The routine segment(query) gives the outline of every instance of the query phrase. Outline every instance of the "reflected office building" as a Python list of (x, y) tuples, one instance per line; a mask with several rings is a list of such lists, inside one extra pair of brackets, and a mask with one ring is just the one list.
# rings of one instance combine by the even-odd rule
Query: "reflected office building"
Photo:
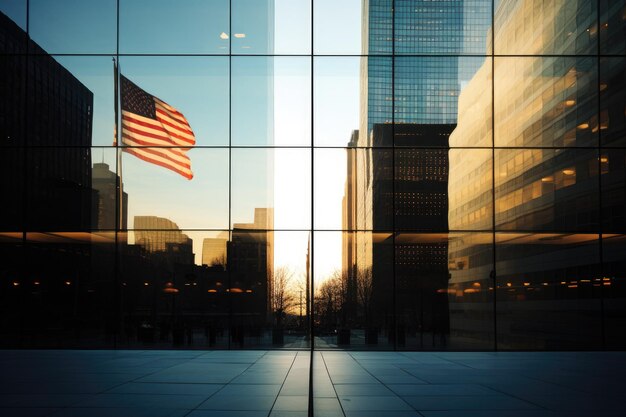
[[(361, 128), (355, 132), (348, 146), (347, 179), (343, 208), (343, 229), (356, 231), (343, 234), (343, 268), (347, 289), (349, 324), (357, 334), (364, 330), (365, 345), (406, 349), (446, 349), (449, 342), (448, 269), (448, 193), (449, 137), (457, 123), (457, 104), (462, 80), (471, 77), (485, 58), (475, 58), (418, 56), (466, 51), (476, 53), (483, 51), (490, 18), (490, 1), (456, 2), (443, 5), (426, 2), (397, 2), (393, 12), (389, 1), (370, 1), (363, 13), (363, 27), (368, 34), (363, 52), (370, 55), (361, 62)], [(461, 37), (465, 20), (472, 17), (473, 36)], [(379, 56), (395, 53), (396, 57)]]
[[(491, 62), (486, 62), (460, 95), (458, 126), (450, 137), (452, 147), (470, 147), (488, 145), (493, 134), (495, 147), (493, 160), (490, 152), (458, 152), (450, 160), (450, 228), (458, 230), (486, 230), (495, 227), (495, 237), (485, 233), (462, 233), (450, 242), (451, 279), (450, 297), (472, 306), (470, 315), (452, 310), (451, 331), (461, 337), (487, 339), (494, 327), (489, 318), (495, 303), (495, 329), (498, 349), (598, 349), (604, 341), (609, 345), (623, 345), (623, 336), (611, 332), (616, 326), (623, 328), (623, 312), (616, 311), (616, 303), (623, 300), (623, 258), (617, 251), (623, 236), (612, 233), (623, 227), (623, 207), (624, 151), (611, 147), (624, 137), (624, 59), (601, 58), (589, 57), (558, 56), (574, 53), (580, 55), (595, 53), (600, 33), (607, 33), (612, 16), (603, 16), (598, 29), (595, 2), (578, 1), (575, 14), (565, 1), (541, 11), (543, 32), (530, 23), (536, 15), (531, 1), (501, 1), (496, 13), (495, 46), (501, 53), (511, 50), (529, 57), (495, 57), (493, 95), (494, 121), (487, 118), (475, 118), (475, 114), (488, 114), (492, 105), (490, 84)], [(492, 182), (495, 204), (491, 205)]]

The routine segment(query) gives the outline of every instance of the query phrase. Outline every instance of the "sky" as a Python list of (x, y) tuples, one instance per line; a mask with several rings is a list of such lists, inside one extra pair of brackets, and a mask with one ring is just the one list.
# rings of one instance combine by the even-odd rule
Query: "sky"
[[(143, 0), (120, 0), (119, 51), (126, 54), (210, 54), (214, 56), (121, 56), (119, 62), (121, 72), (145, 90), (180, 110), (187, 118), (195, 134), (197, 146), (222, 146), (218, 148), (195, 148), (189, 151), (194, 177), (191, 182), (165, 169), (142, 161), (128, 154), (122, 155), (122, 174), (125, 190), (129, 195), (129, 226), (136, 215), (154, 215), (170, 219), (193, 239), (197, 263), (201, 261), (203, 238), (214, 236), (231, 224), (253, 222), (254, 207), (275, 207), (275, 228), (291, 230), (275, 234), (275, 267), (286, 266), (303, 272), (314, 209), (316, 228), (341, 230), (341, 200), (344, 193), (346, 153), (342, 148), (311, 150), (312, 134), (315, 145), (342, 147), (346, 145), (353, 130), (359, 127), (359, 57), (315, 57), (313, 64), (315, 76), (312, 81), (311, 56), (288, 57), (237, 56), (230, 59), (232, 80), (229, 92), (229, 59), (227, 55), (230, 41), (233, 54), (311, 54), (311, 13), (309, 0), (274, 0), (273, 23), (264, 17), (263, 0), (233, 0), (230, 20), (228, 0), (185, 0), (185, 7), (171, 7), (171, 1), (153, 0), (147, 9)], [(116, 164), (116, 152), (112, 147), (114, 115), (113, 60), (117, 44), (115, 0), (30, 0), (30, 36), (51, 54), (103, 54), (99, 56), (55, 56), (56, 60), (94, 93), (93, 146), (93, 162), (107, 162), (114, 171)], [(316, 0), (315, 5), (314, 41), (316, 54), (361, 54), (361, 0)], [(315, 239), (315, 278), (318, 282), (341, 266), (341, 232), (316, 232)], [(0, 0), (0, 8), (25, 29), (26, 2), (21, 0)], [(299, 146), (299, 149), (233, 148), (229, 156), (229, 124), (232, 146)], [(314, 191), (311, 179), (311, 151), (315, 162)], [(267, 40), (267, 22), (273, 27), (274, 41)], [(155, 30), (167, 25), (170, 30)], [(192, 229), (216, 229), (207, 232)], [(221, 32), (231, 35), (224, 40)]]

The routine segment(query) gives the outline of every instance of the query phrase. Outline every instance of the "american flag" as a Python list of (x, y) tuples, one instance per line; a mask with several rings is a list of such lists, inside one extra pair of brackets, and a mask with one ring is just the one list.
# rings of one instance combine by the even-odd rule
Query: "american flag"
[(182, 113), (158, 98), (147, 93), (121, 74), (120, 80), (122, 119), (121, 118), (123, 151), (134, 155), (143, 160), (171, 170), (189, 179), (193, 178), (190, 160), (186, 153), (189, 149), (195, 145), (195, 136), (188, 122)]

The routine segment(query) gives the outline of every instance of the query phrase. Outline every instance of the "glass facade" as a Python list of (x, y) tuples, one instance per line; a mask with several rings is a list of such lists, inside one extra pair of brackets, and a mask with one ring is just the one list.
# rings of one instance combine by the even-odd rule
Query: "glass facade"
[[(626, 2), (619, 0), (185, 0), (181, 2), (125, 0), (0, 1), (0, 184), (4, 196), (0, 211), (0, 348), (100, 348), (440, 350), (572, 350), (625, 349), (626, 337)], [(120, 87), (122, 79), (135, 83), (132, 95)]]

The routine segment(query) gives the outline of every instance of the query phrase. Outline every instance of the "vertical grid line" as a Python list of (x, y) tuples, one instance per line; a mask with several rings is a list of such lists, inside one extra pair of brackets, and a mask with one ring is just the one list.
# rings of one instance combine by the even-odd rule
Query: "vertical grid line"
[[(113, 348), (117, 350), (118, 344), (118, 333), (123, 327), (117, 327), (120, 323), (121, 295), (122, 289), (120, 285), (120, 275), (121, 275), (119, 247), (119, 234), (122, 228), (120, 219), (123, 215), (120, 208), (123, 203), (123, 185), (120, 175), (121, 167), (119, 163), (121, 159), (119, 147), (118, 132), (121, 127), (119, 125), (118, 114), (116, 111), (115, 120), (115, 144), (116, 142), (115, 152), (116, 156), (115, 161), (116, 183), (116, 200), (121, 198), (122, 201), (116, 201), (115, 208), (114, 249), (114, 268), (113, 287), (114, 307), (115, 311), (114, 316), (115, 323), (113, 337)], [(119, 69), (119, 40), (120, 0), (116, 0), (116, 45), (115, 56), (116, 64), (114, 77), (118, 77)], [(113, 106), (118, 106), (117, 98), (118, 86), (114, 79), (115, 96), (116, 103)]]
[[(28, 186), (27, 175), (29, 174), (28, 167), (28, 156), (29, 152), (28, 145), (28, 92), (31, 57), (29, 53), (30, 45), (30, 0), (26, 0), (26, 31), (27, 35), (26, 44), (26, 56), (18, 58), (25, 59), (26, 71), (26, 75), (22, 84), (24, 89), (23, 94), (24, 101), (23, 105), (24, 113), (22, 117), (23, 125), (23, 134), (21, 155), (23, 159), (22, 164), (22, 211), (21, 215), (22, 235), (22, 246), (20, 263), (22, 266), (21, 274), (23, 282), (26, 277), (26, 270), (28, 255), (27, 250), (28, 246), (27, 242), (28, 214)], [(24, 318), (23, 314), (19, 314), (19, 342), (18, 347), (22, 347), (24, 336), (23, 332)]]
[[(232, 0), (229, 0), (229, 24), (228, 28), (229, 32), (228, 41), (228, 83), (229, 109), (228, 116), (229, 120), (228, 127), (228, 174), (228, 220), (229, 238), (232, 247), (233, 234), (232, 229), (232, 41), (231, 37), (232, 33)], [(228, 287), (229, 290), (227, 295), (228, 301), (228, 321), (227, 346), (229, 351), (231, 348), (231, 343), (233, 327), (232, 319), (233, 315), (232, 310), (232, 295), (230, 291), (231, 286), (232, 265), (228, 265), (228, 247), (226, 251), (226, 256)]]
[(395, 166), (395, 111), (395, 66), (396, 58), (395, 13), (395, 0), (392, 0), (391, 6), (392, 30), (392, 38), (391, 88), (392, 104), (391, 108), (392, 134), (392, 141), (391, 158), (392, 168), (391, 173), (392, 177), (391, 179), (392, 191), (391, 189), (392, 209), (391, 219), (392, 225), (392, 278), (392, 298), (393, 312), (392, 316), (393, 336), (393, 351), (398, 350), (398, 331), (397, 314), (396, 283), (397, 279), (396, 274), (396, 246), (395, 242), (396, 238), (395, 215)]
[[(601, 279), (603, 278), (605, 270), (604, 266), (603, 243), (603, 229), (604, 219), (603, 215), (602, 182), (602, 142), (601, 113), (602, 109), (601, 102), (601, 79), (602, 75), (601, 70), (601, 6), (602, 1), (598, 0), (596, 5), (597, 7), (596, 13), (597, 31), (598, 34), (596, 42), (597, 52), (596, 58), (597, 62), (597, 116), (598, 130), (597, 147), (598, 181), (598, 239), (599, 237), (598, 249)], [(606, 338), (605, 305), (604, 299), (605, 295), (604, 285), (600, 285), (600, 319), (601, 345), (602, 349), (607, 349)]]
[(314, 0), (311, 0), (310, 4), (311, 20), (310, 24), (311, 42), (310, 47), (311, 71), (310, 75), (311, 79), (311, 95), (310, 99), (311, 105), (310, 123), (311, 133), (310, 145), (311, 161), (311, 191), (311, 214), (310, 235), (309, 260), (311, 272), (310, 277), (310, 293), (308, 297), (310, 301), (308, 323), (309, 321), (310, 349), (309, 380), (308, 407), (308, 416), (313, 417), (314, 413), (314, 390), (313, 386), (314, 378), (313, 374), (314, 370), (314, 350), (315, 346), (314, 323), (313, 319), (314, 313), (314, 259), (314, 234), (315, 230), (314, 217), (314, 205), (315, 201), (314, 184), (314, 175), (315, 171), (314, 166), (314, 143), (315, 139), (314, 118), (314, 76), (315, 72), (314, 65), (314, 9), (313, 4)]
[(491, 62), (491, 120), (492, 142), (491, 154), (492, 172), (492, 185), (491, 189), (492, 205), (492, 270), (491, 274), (493, 290), (492, 294), (493, 300), (493, 347), (494, 351), (498, 351), (497, 320), (497, 285), (496, 262), (496, 215), (495, 202), (496, 198), (495, 185), (495, 168), (496, 164), (495, 155), (495, 1), (491, 1), (491, 18), (492, 22), (491, 39), (491, 52), (490, 56)]

